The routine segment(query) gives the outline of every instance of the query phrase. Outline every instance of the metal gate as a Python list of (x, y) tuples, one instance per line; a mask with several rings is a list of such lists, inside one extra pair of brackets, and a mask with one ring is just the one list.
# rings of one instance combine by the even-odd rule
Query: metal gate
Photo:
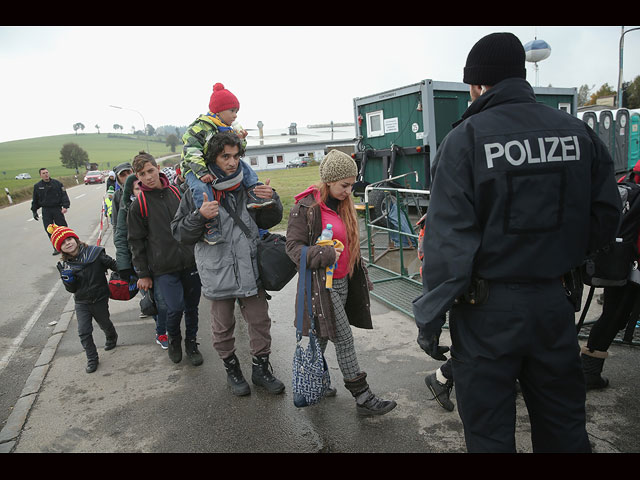
[(413, 318), (412, 301), (422, 293), (422, 284), (420, 276), (420, 262), (417, 256), (418, 235), (415, 230), (415, 221), (420, 219), (428, 204), (429, 191), (406, 188), (394, 188), (380, 185), (410, 175), (417, 175), (416, 171), (369, 185), (364, 190), (364, 225), (361, 224), (361, 238), (367, 238), (361, 241), (361, 251), (369, 272), (370, 279), (374, 285), (374, 290), (369, 293), (381, 301)]

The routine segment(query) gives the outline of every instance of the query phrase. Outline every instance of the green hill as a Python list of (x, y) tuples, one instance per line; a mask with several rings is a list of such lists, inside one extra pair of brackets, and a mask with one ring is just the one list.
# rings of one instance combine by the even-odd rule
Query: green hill
[[(16, 202), (24, 199), (25, 193), (31, 198), (32, 186), (40, 179), (38, 171), (42, 167), (46, 167), (54, 178), (61, 180), (65, 179), (64, 184), (75, 184), (75, 170), (64, 167), (60, 159), (60, 150), (65, 143), (76, 143), (88, 153), (90, 163), (97, 163), (100, 170), (110, 170), (120, 163), (131, 160), (141, 150), (148, 151), (157, 158), (174, 154), (165, 143), (164, 138), (149, 137), (148, 143), (146, 137), (120, 134), (79, 133), (35, 138), (0, 143), (0, 205), (9, 204), (4, 189), (9, 188), (12, 199)], [(16, 180), (15, 176), (21, 173), (29, 173), (32, 179)], [(79, 182), (83, 181), (84, 172), (80, 170)], [(182, 146), (177, 146), (176, 152), (180, 152)]]

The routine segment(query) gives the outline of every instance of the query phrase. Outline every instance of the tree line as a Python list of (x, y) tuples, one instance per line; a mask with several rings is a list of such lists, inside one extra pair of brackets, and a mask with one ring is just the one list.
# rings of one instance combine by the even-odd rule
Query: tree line
[[(617, 95), (617, 91), (607, 83), (606, 83), (593, 93), (594, 85), (590, 87), (586, 84), (581, 86), (578, 90), (578, 107), (595, 105), (598, 98)], [(636, 76), (634, 80), (622, 83), (622, 107), (632, 109), (640, 108), (640, 76)]]

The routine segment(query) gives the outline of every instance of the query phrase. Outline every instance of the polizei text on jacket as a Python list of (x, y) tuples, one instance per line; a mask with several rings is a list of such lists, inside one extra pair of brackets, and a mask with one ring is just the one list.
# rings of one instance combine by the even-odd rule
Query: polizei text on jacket
[(564, 137), (539, 137), (534, 139), (512, 140), (505, 143), (496, 142), (483, 144), (488, 168), (494, 168), (494, 162), (503, 159), (513, 166), (519, 166), (525, 164), (532, 164), (550, 162), (573, 161), (580, 160), (580, 149), (577, 136), (568, 136)]

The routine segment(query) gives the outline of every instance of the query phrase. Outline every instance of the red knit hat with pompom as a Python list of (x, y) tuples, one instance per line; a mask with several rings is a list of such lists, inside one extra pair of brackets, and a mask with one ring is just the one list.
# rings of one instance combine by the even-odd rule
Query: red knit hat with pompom
[(212, 113), (216, 113), (234, 108), (239, 109), (239, 102), (235, 95), (228, 90), (224, 88), (224, 85), (220, 83), (216, 83), (213, 87), (213, 92), (210, 98), (209, 109)]
[(70, 237), (74, 237), (78, 240), (80, 239), (75, 232), (71, 229), (65, 226), (58, 226), (54, 223), (55, 224), (50, 224), (47, 228), (47, 232), (51, 234), (51, 241), (55, 249), (59, 252), (61, 251), (61, 246), (65, 239)]

